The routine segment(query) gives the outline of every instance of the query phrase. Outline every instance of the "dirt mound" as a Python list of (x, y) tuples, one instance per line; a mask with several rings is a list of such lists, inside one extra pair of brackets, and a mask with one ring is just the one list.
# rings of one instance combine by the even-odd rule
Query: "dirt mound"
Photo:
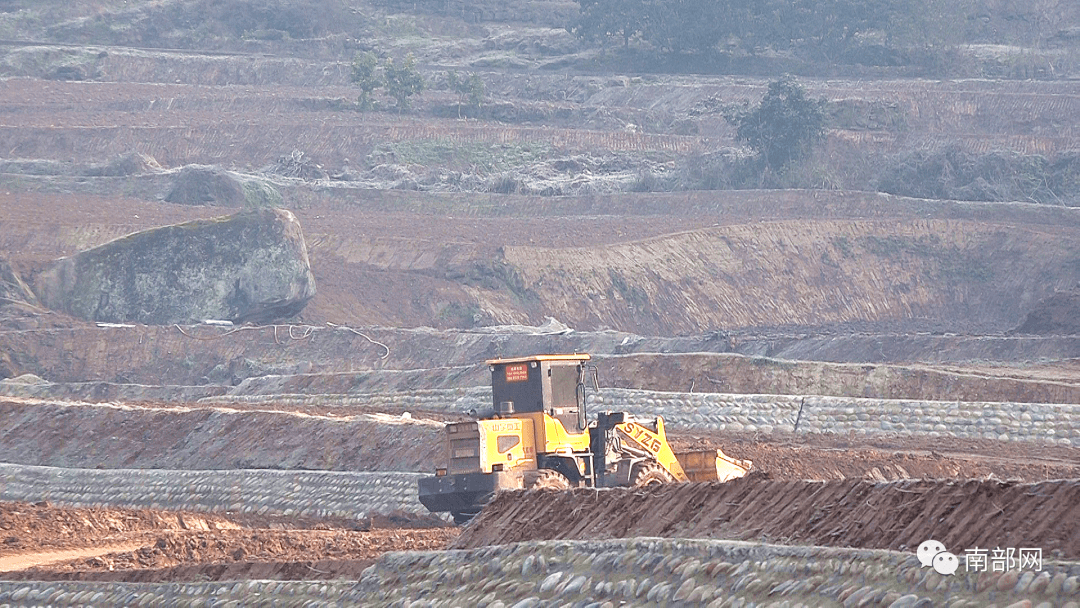
[(1027, 482), (1080, 477), (1080, 449), (1026, 444), (1023, 448), (994, 440), (942, 439), (892, 436), (873, 439), (866, 436), (856, 439), (842, 435), (808, 435), (800, 437), (776, 435), (767, 438), (759, 434), (726, 432), (707, 437), (675, 437), (671, 440), (677, 452), (720, 448), (731, 457), (753, 461), (755, 471), (775, 480), (843, 480), (894, 481), (904, 479), (994, 479)]
[(647, 537), (715, 538), (910, 551), (927, 539), (938, 540), (957, 555), (970, 548), (1017, 547), (1041, 548), (1044, 554), (1073, 559), (1080, 557), (1080, 480), (1053, 481), (1031, 484), (973, 480), (959, 481), (912, 480), (887, 483), (856, 481), (813, 482), (767, 480), (757, 474), (727, 483), (673, 484), (650, 489), (577, 490), (568, 492), (518, 491), (499, 494), (453, 544), (453, 548), (470, 548), (523, 541)]
[(43, 404), (29, 405), (0, 399), (0, 462), (67, 467), (190, 469), (280, 468), (358, 471), (429, 471), (442, 455), (441, 424), (385, 416), (385, 420), (341, 411), (331, 415), (284, 411), (253, 411), (208, 407), (145, 407), (129, 402), (126, 407), (67, 406)]
[(171, 203), (193, 205), (210, 205), (230, 207), (244, 207), (245, 195), (243, 186), (233, 175), (219, 167), (202, 165), (188, 165), (181, 170), (177, 176), (173, 187), (164, 200)]

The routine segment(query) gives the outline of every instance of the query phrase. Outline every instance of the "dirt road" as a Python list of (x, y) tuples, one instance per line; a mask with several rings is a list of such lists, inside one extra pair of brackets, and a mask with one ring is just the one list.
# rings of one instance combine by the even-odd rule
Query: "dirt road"
[(113, 544), (107, 544), (91, 547), (53, 551), (22, 553), (0, 557), (0, 573), (16, 571), (53, 565), (58, 563), (95, 558), (115, 553), (132, 552), (153, 541), (145, 539)]
[[(437, 550), (445, 548), (458, 534), (457, 528), (398, 528), (381, 521), (356, 522), (334, 519), (290, 518), (241, 515), (232, 517), (141, 509), (87, 508), (65, 508), (44, 504), (0, 503), (0, 580), (50, 580), (63, 579), (143, 581), (216, 579), (220, 577), (301, 579), (358, 576), (365, 566), (387, 551), (408, 550)], [(363, 524), (369, 529), (356, 529)]]

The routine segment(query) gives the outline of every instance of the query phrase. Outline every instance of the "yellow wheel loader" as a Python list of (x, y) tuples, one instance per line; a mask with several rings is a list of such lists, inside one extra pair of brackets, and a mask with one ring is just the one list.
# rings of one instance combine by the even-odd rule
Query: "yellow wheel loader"
[(668, 443), (662, 416), (642, 421), (625, 412), (601, 412), (590, 424), (586, 417), (586, 378), (590, 369), (596, 386), (596, 369), (588, 365), (589, 354), (563, 355), (544, 355), (487, 361), (492, 375), (493, 408), (473, 421), (447, 424), (446, 429), (447, 467), (436, 469), (436, 475), (419, 480), (419, 499), (431, 512), (450, 512), (456, 522), (463, 523), (473, 517), (496, 492), (509, 489), (641, 486), (673, 482), (727, 480), (746, 475), (752, 463), (728, 458), (719, 449), (675, 454)]

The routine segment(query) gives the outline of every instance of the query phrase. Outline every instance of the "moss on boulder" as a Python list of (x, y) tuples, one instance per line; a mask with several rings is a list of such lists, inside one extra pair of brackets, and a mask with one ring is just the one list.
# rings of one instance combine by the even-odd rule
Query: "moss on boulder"
[(135, 233), (58, 261), (37, 276), (33, 287), (43, 305), (92, 321), (164, 324), (196, 322), (205, 319), (227, 319), (236, 323), (249, 322), (264, 323), (298, 314), (315, 293), (315, 285), (300, 224), (290, 211), (278, 209), (263, 209), (242, 212), (231, 216), (168, 226)]

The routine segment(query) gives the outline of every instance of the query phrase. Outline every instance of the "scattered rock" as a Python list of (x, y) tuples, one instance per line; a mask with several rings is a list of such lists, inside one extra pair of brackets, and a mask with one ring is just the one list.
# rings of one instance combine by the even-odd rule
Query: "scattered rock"
[(92, 165), (84, 170), (83, 174), (90, 177), (114, 177), (136, 175), (158, 171), (162, 169), (159, 163), (153, 157), (134, 151), (116, 156), (103, 165)]
[(47, 381), (31, 373), (26, 373), (18, 376), (6, 379), (1, 381), (7, 384), (34, 385), (43, 384), (47, 384)]

